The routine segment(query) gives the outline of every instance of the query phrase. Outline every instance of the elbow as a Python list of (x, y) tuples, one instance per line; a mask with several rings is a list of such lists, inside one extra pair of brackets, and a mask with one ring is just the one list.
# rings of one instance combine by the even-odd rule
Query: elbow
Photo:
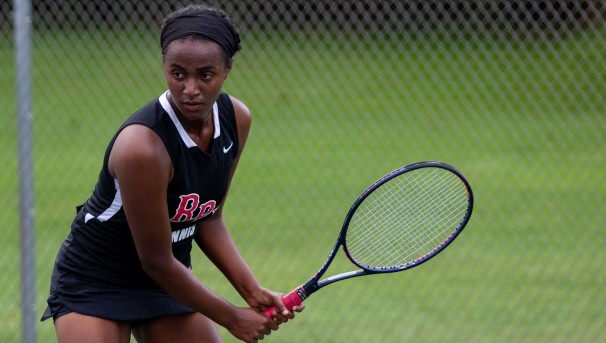
[(140, 258), (141, 264), (144, 271), (147, 274), (155, 281), (157, 282), (162, 279), (164, 275), (168, 274), (170, 270), (170, 265), (171, 259), (166, 260), (155, 257), (150, 258)]

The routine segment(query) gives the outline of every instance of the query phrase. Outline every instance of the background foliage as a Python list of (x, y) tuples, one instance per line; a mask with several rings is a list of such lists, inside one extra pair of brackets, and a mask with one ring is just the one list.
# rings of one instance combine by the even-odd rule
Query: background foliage
[[(308, 300), (306, 311), (265, 340), (276, 342), (593, 342), (606, 335), (605, 262), (606, 138), (606, 5), (599, 1), (410, 1), (246, 1), (217, 1), (240, 24), (243, 46), (224, 89), (247, 103), (253, 113), (253, 129), (225, 211), (232, 233), (246, 259), (265, 286), (286, 292), (307, 279), (326, 258), (350, 204), (365, 187), (390, 170), (420, 160), (441, 160), (457, 166), (470, 180), (476, 197), (474, 217), (459, 239), (440, 256), (415, 270), (383, 277), (363, 278), (329, 287)], [(159, 44), (159, 25), (164, 15), (181, 4), (177, 1), (50, 1), (34, 0), (33, 72), (37, 288), (37, 310), (43, 311), (54, 257), (69, 228), (75, 206), (87, 198), (94, 186), (106, 144), (124, 118), (164, 90)], [(1, 185), (0, 276), (0, 342), (16, 342), (20, 338), (18, 198), (15, 68), (10, 2), (0, 2), (0, 103)], [(244, 303), (202, 254), (195, 253), (194, 267), (201, 280), (238, 306)], [(51, 321), (37, 325), (39, 341), (50, 342), (55, 339)], [(340, 259), (332, 271), (347, 270), (347, 262)], [(226, 342), (235, 341), (224, 331)]]

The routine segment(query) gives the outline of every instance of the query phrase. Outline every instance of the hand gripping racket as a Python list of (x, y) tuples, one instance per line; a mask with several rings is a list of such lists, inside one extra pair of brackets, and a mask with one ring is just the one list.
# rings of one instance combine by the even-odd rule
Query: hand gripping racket
[[(453, 167), (445, 163), (433, 161), (425, 161), (402, 167), (382, 177), (363, 192), (354, 203), (345, 218), (341, 231), (334, 247), (327, 259), (320, 269), (309, 281), (283, 296), (282, 301), (289, 310), (298, 305), (319, 289), (338, 281), (365, 275), (396, 272), (406, 270), (420, 265), (438, 254), (452, 242), (461, 232), (470, 219), (473, 207), (473, 195), (470, 185), (463, 175)], [(341, 246), (351, 262), (360, 269), (321, 279)], [(270, 318), (276, 310), (276, 306), (265, 309), (264, 314)]]

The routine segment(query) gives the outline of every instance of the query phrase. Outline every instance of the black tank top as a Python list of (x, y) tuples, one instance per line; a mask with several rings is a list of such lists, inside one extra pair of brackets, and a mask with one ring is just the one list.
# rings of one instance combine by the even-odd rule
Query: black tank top
[(83, 205), (78, 207), (78, 213), (72, 224), (71, 232), (63, 244), (57, 262), (59, 268), (77, 274), (93, 283), (98, 282), (123, 287), (157, 287), (142, 269), (122, 206), (118, 183), (110, 174), (108, 168), (109, 155), (118, 134), (124, 127), (135, 124), (147, 126), (157, 133), (164, 143), (173, 164), (174, 175), (168, 186), (167, 199), (172, 236), (172, 247), (174, 256), (187, 267), (191, 267), (191, 257), (192, 241), (197, 230), (196, 224), (212, 216), (222, 203), (227, 192), (230, 170), (239, 148), (235, 113), (229, 95), (222, 93), (213, 107), (214, 125), (214, 136), (209, 154), (199, 149), (186, 133), (168, 102), (167, 92), (140, 109), (124, 122), (107, 147), (101, 172), (92, 195)]

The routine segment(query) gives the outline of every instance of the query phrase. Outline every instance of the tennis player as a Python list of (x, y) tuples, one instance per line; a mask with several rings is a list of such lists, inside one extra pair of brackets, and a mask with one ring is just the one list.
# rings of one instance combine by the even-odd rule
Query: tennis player
[[(168, 90), (141, 108), (125, 121), (108, 145), (97, 184), (92, 194), (83, 205), (79, 206), (69, 234), (61, 246), (53, 270), (47, 308), (41, 320), (53, 317), (59, 342), (130, 342), (131, 333), (140, 342), (222, 342), (216, 323), (226, 328), (232, 335), (245, 342), (257, 342), (304, 309), (301, 305), (290, 311), (282, 304), (281, 294), (262, 287), (238, 252), (223, 218), (222, 213), (229, 187), (248, 136), (251, 120), (249, 111), (243, 102), (223, 92), (221, 87), (231, 71), (234, 54), (241, 49), (238, 29), (224, 12), (214, 7), (191, 5), (166, 16), (161, 33), (163, 64)], [(236, 307), (216, 294), (199, 281), (191, 271), (192, 240), (228, 279), (250, 307)], [(269, 319), (261, 311), (272, 306), (277, 306), (274, 319)]]

